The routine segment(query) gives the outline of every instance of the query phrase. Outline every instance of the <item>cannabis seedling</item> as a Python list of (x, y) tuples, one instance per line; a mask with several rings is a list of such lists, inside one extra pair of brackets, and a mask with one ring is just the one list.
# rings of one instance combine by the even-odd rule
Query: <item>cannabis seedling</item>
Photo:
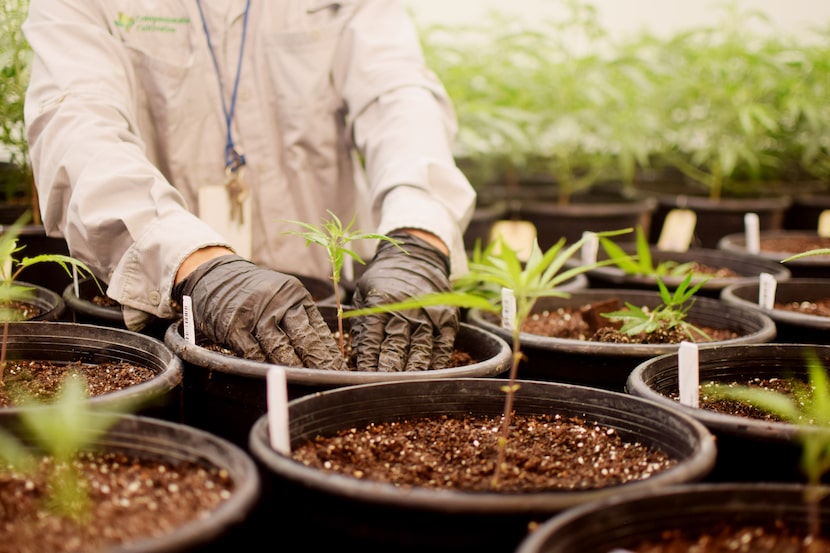
[(331, 279), (336, 303), (339, 347), (344, 356), (346, 355), (345, 346), (345, 338), (343, 330), (343, 309), (341, 299), (340, 286), (343, 264), (347, 255), (362, 265), (366, 263), (361, 256), (347, 246), (355, 240), (383, 240), (391, 243), (403, 251), (398, 241), (388, 236), (377, 233), (368, 233), (352, 230), (355, 221), (355, 217), (344, 227), (340, 219), (328, 209), (330, 218), (323, 221), (322, 226), (316, 226), (306, 222), (291, 220), (285, 221), (304, 227), (306, 231), (288, 231), (284, 234), (297, 235), (303, 237), (307, 245), (316, 244), (326, 249), (331, 270)]
[(678, 326), (694, 342), (696, 335), (710, 341), (709, 335), (699, 328), (687, 321), (688, 313), (694, 303), (694, 295), (705, 284), (706, 280), (701, 281), (690, 288), (693, 275), (689, 272), (684, 279), (672, 293), (658, 276), (656, 279), (662, 304), (650, 309), (634, 305), (629, 302), (625, 302), (625, 309), (605, 313), (601, 315), (615, 322), (623, 322), (620, 331), (630, 335), (649, 334), (662, 330), (670, 330)]
[(711, 397), (721, 397), (747, 403), (765, 411), (771, 413), (792, 424), (810, 426), (799, 431), (798, 438), (802, 445), (801, 467), (807, 478), (808, 485), (805, 496), (808, 506), (809, 531), (812, 537), (817, 537), (820, 531), (819, 502), (829, 492), (821, 487), (821, 479), (830, 469), (830, 380), (815, 350), (806, 348), (805, 353), (809, 382), (804, 386), (790, 394), (768, 389), (720, 384), (715, 384), (707, 388)]
[[(566, 248), (566, 238), (561, 239), (545, 252), (540, 249), (538, 242), (534, 241), (528, 259), (522, 263), (516, 251), (500, 240), (493, 241), (483, 251), (477, 243), (469, 262), (469, 272), (453, 281), (453, 291), (415, 297), (403, 302), (347, 312), (345, 316), (356, 316), (436, 305), (448, 305), (467, 308), (475, 308), (494, 313), (502, 312), (508, 323), (512, 334), (512, 349), (513, 353), (508, 385), (504, 386), (505, 400), (496, 470), (492, 485), (497, 488), (501, 471), (507, 470), (505, 459), (515, 393), (518, 389), (517, 378), (519, 365), (524, 356), (521, 347), (520, 335), (522, 326), (530, 315), (537, 300), (543, 297), (569, 297), (568, 292), (561, 290), (559, 286), (580, 274), (610, 261), (577, 266), (566, 269), (566, 262), (578, 252), (590, 237), (586, 235)], [(631, 229), (596, 233), (597, 236), (611, 236), (631, 231)], [(510, 297), (516, 309), (504, 310), (504, 296)]]
[(618, 268), (627, 274), (652, 276), (657, 277), (661, 276), (682, 277), (694, 270), (694, 262), (683, 263), (667, 260), (655, 265), (648, 240), (642, 228), (638, 226), (636, 230), (636, 255), (630, 255), (614, 241), (607, 237), (601, 237), (599, 241), (605, 252)]
[(10, 321), (26, 318), (17, 307), (20, 302), (24, 302), (31, 297), (34, 288), (19, 283), (17, 279), (22, 271), (26, 268), (40, 263), (49, 262), (57, 263), (66, 271), (69, 276), (73, 276), (70, 266), (75, 268), (79, 276), (94, 276), (90, 268), (80, 261), (69, 256), (58, 254), (43, 254), (32, 257), (24, 257), (19, 259), (15, 256), (22, 251), (25, 246), (18, 247), (17, 243), (22, 228), (31, 219), (28, 211), (22, 215), (4, 232), (0, 236), (0, 319), (4, 323), (2, 343), (0, 347), (0, 385), (3, 385), (8, 333), (8, 326)]
[[(45, 498), (52, 512), (69, 517), (81, 523), (89, 521), (90, 501), (87, 489), (74, 461), (80, 451), (87, 449), (115, 423), (121, 413), (115, 411), (101, 412), (93, 410), (88, 399), (86, 382), (82, 375), (70, 374), (63, 379), (58, 395), (48, 403), (32, 398), (24, 399), (21, 403), (20, 417), (23, 430), (29, 438), (25, 443), (9, 431), (0, 429), (0, 456), (12, 469), (24, 474), (33, 474), (43, 467), (47, 468), (50, 494)], [(45, 464), (38, 463), (41, 455), (34, 453), (33, 446), (53, 461)]]

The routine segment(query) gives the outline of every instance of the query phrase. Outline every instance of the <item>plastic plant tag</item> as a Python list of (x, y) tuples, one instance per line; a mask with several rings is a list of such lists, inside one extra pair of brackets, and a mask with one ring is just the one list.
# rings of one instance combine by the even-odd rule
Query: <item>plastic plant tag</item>
[(72, 265), (72, 273), (73, 289), (75, 296), (79, 298), (80, 296), (79, 284), (77, 268), (75, 265)]
[(186, 294), (182, 299), (183, 326), (183, 330), (185, 341), (189, 344), (194, 345), (196, 344), (195, 337), (195, 330), (192, 312), (192, 298)]
[(515, 296), (512, 289), (506, 288), (502, 288), (501, 300), (502, 304), (501, 323), (502, 328), (510, 330), (513, 328), (513, 321), (515, 320), (516, 312), (516, 303)]
[(760, 253), (760, 225), (759, 216), (755, 213), (746, 213), (744, 217), (745, 239), (746, 249), (749, 253), (756, 254)]
[(699, 407), (699, 361), (698, 348), (696, 343), (684, 341), (679, 344), (678, 355), (678, 368), (679, 372), (678, 376), (680, 403), (695, 408)]
[(267, 390), (267, 411), (270, 446), (276, 451), (284, 455), (290, 455), (290, 445), (288, 419), (287, 381), (284, 367), (276, 365), (268, 368), (266, 380)]
[(348, 255), (343, 255), (343, 262), (341, 270), (341, 278), (346, 281), (354, 281), (354, 261), (352, 257)]
[(657, 248), (662, 251), (669, 251), (684, 252), (688, 250), (693, 238), (696, 222), (696, 215), (693, 210), (682, 208), (670, 210), (665, 219), (657, 245)]
[(593, 265), (597, 260), (599, 240), (595, 233), (590, 231), (585, 231), (582, 236), (584, 241), (581, 250), (581, 260), (583, 265)]
[(777, 282), (771, 274), (767, 273), (761, 273), (759, 276), (759, 286), (758, 305), (763, 308), (768, 309), (773, 309), (774, 307), (777, 284)]
[[(512, 220), (501, 220), (495, 222), (491, 231), (491, 241), (500, 240), (510, 248), (516, 252), (517, 258), (521, 261), (528, 261), (532, 247), (537, 235), (536, 227), (530, 221)], [(495, 253), (499, 253), (497, 247)]]
[(822, 237), (826, 237), (830, 236), (830, 210), (824, 210), (819, 214), (818, 225), (818, 235)]

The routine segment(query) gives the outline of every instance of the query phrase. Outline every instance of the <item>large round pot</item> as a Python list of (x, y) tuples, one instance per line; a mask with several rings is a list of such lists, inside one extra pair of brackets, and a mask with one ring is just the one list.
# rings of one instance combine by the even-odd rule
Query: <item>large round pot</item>
[[(797, 436), (807, 427), (781, 422), (772, 422), (724, 413), (682, 404), (675, 398), (678, 391), (678, 355), (666, 354), (644, 361), (631, 372), (626, 385), (627, 393), (680, 410), (702, 422), (716, 436), (718, 445), (718, 460), (708, 479), (715, 481), (806, 481), (800, 466), (802, 446)], [(699, 349), (699, 378), (701, 383), (709, 381), (746, 384), (752, 379), (784, 378), (799, 377), (807, 381), (806, 348), (815, 351), (824, 366), (830, 366), (830, 346), (799, 344), (738, 344)]]
[[(218, 437), (192, 427), (144, 416), (121, 415), (106, 433), (89, 444), (88, 449), (94, 453), (125, 454), (130, 461), (110, 468), (104, 464), (99, 470), (103, 473), (109, 468), (113, 476), (120, 475), (111, 493), (116, 494), (123, 478), (132, 478), (132, 484), (124, 484), (125, 489), (135, 489), (133, 494), (124, 493), (125, 509), (129, 514), (130, 501), (145, 502), (144, 511), (154, 513), (153, 503), (166, 506), (165, 512), (182, 508), (183, 497), (176, 497), (175, 483), (154, 490), (157, 478), (147, 471), (159, 470), (155, 465), (160, 462), (171, 467), (164, 472), (174, 472), (182, 466), (185, 474), (179, 484), (191, 486), (193, 490), (204, 484), (199, 478), (186, 476), (195, 469), (187, 467), (192, 464), (204, 471), (224, 472), (233, 484), (226, 498), (211, 510), (205, 510), (189, 521), (177, 525), (168, 520), (157, 521), (152, 534), (141, 534), (143, 526), (136, 526), (134, 517), (127, 516), (118, 508), (95, 508), (95, 497), (108, 494), (90, 494), (94, 514), (101, 511), (112, 520), (92, 519), (89, 523), (95, 527), (111, 529), (114, 535), (123, 535), (118, 529), (127, 527), (126, 535), (134, 536), (126, 542), (103, 547), (87, 547), (82, 540), (72, 551), (99, 551), (103, 553), (176, 553), (202, 551), (228, 551), (243, 541), (250, 540), (259, 499), (261, 479), (255, 462), (245, 451)], [(23, 427), (10, 426), (5, 418), (0, 421), (4, 430), (29, 443), (31, 434)], [(49, 539), (41, 538), (36, 551), (68, 551), (48, 544), (56, 538), (50, 533)], [(14, 521), (17, 505), (9, 509), (4, 493), (4, 524)], [(17, 534), (30, 536), (37, 529)], [(31, 452), (40, 452), (34, 445), (30, 445)], [(213, 493), (208, 484), (206, 493)], [(31, 522), (39, 517), (28, 517)], [(87, 425), (93, 419), (84, 419)], [(9, 539), (3, 545), (10, 547)]]
[[(679, 344), (636, 344), (601, 342), (553, 337), (520, 332), (521, 347), (525, 355), (519, 367), (519, 377), (592, 386), (623, 392), (629, 373), (641, 362), (654, 356), (677, 351)], [(726, 304), (720, 300), (706, 297), (698, 297), (689, 312), (688, 321), (696, 325), (731, 329), (739, 334), (738, 338), (701, 344), (701, 347), (717, 347), (730, 343), (761, 343), (769, 341), (775, 337), (775, 324), (769, 317), (752, 309)], [(589, 289), (572, 291), (567, 298), (549, 297), (538, 299), (531, 313), (552, 312), (563, 306), (576, 307), (617, 297), (639, 306), (655, 307), (663, 302), (657, 292), (632, 289)], [(499, 323), (486, 313), (479, 310), (469, 310), (467, 322), (485, 329), (507, 340), (511, 340), (511, 331), (501, 327)]]
[[(142, 334), (121, 329), (78, 323), (46, 321), (9, 322), (6, 354), (7, 360), (20, 360), (47, 361), (61, 364), (80, 361), (91, 365), (121, 361), (136, 364), (150, 369), (156, 374), (151, 380), (89, 398), (90, 404), (97, 409), (118, 409), (121, 405), (138, 406), (136, 413), (180, 422), (182, 417), (182, 395), (183, 369), (181, 360), (159, 340)], [(17, 417), (23, 407), (5, 407), (0, 410), (1, 417)]]
[[(266, 378), (271, 364), (232, 356), (197, 345), (188, 344), (184, 338), (182, 320), (169, 325), (164, 341), (183, 361), (185, 374), (184, 383), (185, 422), (210, 431), (242, 445), (247, 445), (248, 432), (255, 421), (267, 411)], [(490, 377), (499, 375), (508, 370), (511, 359), (511, 349), (503, 339), (483, 329), (462, 322), (456, 338), (456, 348), (467, 352), (478, 361), (469, 365), (435, 370), (411, 372), (382, 372), (338, 371), (299, 367), (286, 367), (289, 399), (337, 387), (359, 384), (417, 379), (438, 379), (454, 377)], [(323, 304), (320, 309), (330, 326), (335, 327), (334, 308)], [(345, 319), (344, 324), (347, 332), (349, 319)]]
[[(590, 423), (610, 427), (627, 441), (636, 441), (669, 453), (678, 463), (643, 480), (631, 481), (620, 485), (579, 490), (564, 490), (523, 493), (475, 492), (384, 484), (312, 468), (274, 450), (270, 445), (267, 415), (260, 418), (250, 432), (250, 453), (263, 465), (264, 499), (278, 504), (286, 497), (294, 498), (286, 521), (293, 529), (306, 528), (313, 533), (316, 546), (370, 551), (512, 551), (527, 533), (529, 525), (569, 508), (602, 498), (698, 480), (706, 476), (715, 459), (715, 448), (710, 434), (698, 423), (678, 411), (620, 393), (564, 384), (519, 380), (514, 405), (517, 414), (557, 414), (565, 418), (576, 416)], [(504, 380), (460, 378), (389, 382), (344, 387), (295, 399), (288, 406), (289, 435), (292, 448), (320, 435), (331, 436), (344, 429), (359, 428), (373, 422), (474, 415), (499, 416), (505, 407)]]
[[(723, 301), (757, 310), (767, 315), (775, 322), (777, 333), (773, 341), (784, 343), (805, 343), (826, 344), (830, 343), (830, 317), (822, 316), (776, 308), (769, 309), (759, 304), (760, 282), (729, 285), (721, 291), (721, 297)], [(793, 278), (776, 284), (775, 301), (786, 304), (830, 299), (830, 279)]]
[[(718, 277), (709, 278), (700, 289), (698, 295), (718, 298), (723, 288), (731, 284), (757, 282), (760, 274), (767, 273), (782, 281), (790, 278), (791, 274), (788, 268), (777, 261), (744, 252), (728, 252), (723, 250), (708, 248), (693, 248), (684, 252), (665, 251), (652, 246), (650, 250), (654, 267), (666, 262), (675, 262), (679, 264), (695, 262), (717, 269), (729, 269), (735, 272), (737, 276)], [(657, 278), (653, 275), (625, 273), (621, 268), (613, 265), (594, 267), (586, 272), (591, 287), (599, 288), (633, 288), (658, 290)], [(686, 275), (682, 276), (664, 276), (660, 279), (670, 290), (678, 287)], [(629, 255), (636, 255), (637, 245), (633, 243), (622, 243), (618, 245)], [(597, 257), (598, 261), (608, 260), (607, 255), (601, 247)]]
[[(758, 255), (779, 263), (784, 259), (796, 254), (820, 247), (830, 247), (830, 239), (819, 237), (815, 231), (783, 230), (761, 231), (759, 236), (760, 242), (760, 250)], [(782, 263), (790, 270), (792, 278), (830, 278), (830, 255), (812, 255)], [(746, 236), (743, 232), (723, 236), (716, 247), (731, 252), (747, 252)], [(784, 244), (813, 244), (808, 246), (780, 247)]]
[[(646, 543), (661, 542), (664, 533), (676, 529), (694, 536), (717, 529), (721, 524), (752, 527), (759, 526), (774, 530), (776, 524), (785, 523), (788, 528), (802, 536), (806, 535), (808, 517), (804, 485), (772, 483), (698, 483), (615, 497), (580, 506), (552, 517), (530, 534), (520, 545), (515, 553), (603, 553), (633, 551)], [(830, 502), (825, 495), (820, 508), (823, 536), (830, 530)], [(809, 551), (790, 544), (797, 548), (786, 551)], [(736, 546), (733, 551), (750, 551)], [(769, 552), (774, 549), (758, 549)]]

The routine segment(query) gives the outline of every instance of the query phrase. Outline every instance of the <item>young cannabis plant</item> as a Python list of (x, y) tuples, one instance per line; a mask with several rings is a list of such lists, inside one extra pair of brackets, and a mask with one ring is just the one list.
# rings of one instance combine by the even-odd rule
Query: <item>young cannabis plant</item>
[[(566, 268), (566, 262), (581, 250), (589, 236), (585, 236), (567, 247), (565, 237), (543, 252), (534, 240), (528, 260), (521, 261), (516, 250), (499, 240), (491, 242), (483, 251), (477, 243), (469, 262), (469, 272), (453, 281), (453, 291), (416, 297), (407, 301), (348, 312), (346, 316), (355, 316), (437, 305), (449, 305), (497, 313), (501, 311), (503, 319), (511, 330), (513, 354), (508, 384), (502, 388), (506, 393), (496, 469), (492, 486), (497, 487), (501, 472), (507, 469), (505, 459), (517, 383), (518, 367), (524, 356), (521, 347), (520, 335), (522, 326), (530, 315), (537, 300), (543, 297), (568, 297), (569, 293), (557, 288), (562, 284), (582, 273), (610, 261)], [(611, 236), (631, 231), (631, 229), (596, 233), (597, 236)]]
[(809, 508), (808, 514), (810, 534), (815, 538), (820, 533), (819, 504), (821, 500), (828, 492), (827, 488), (822, 488), (821, 483), (822, 478), (830, 469), (830, 379), (815, 350), (807, 348), (805, 354), (809, 382), (800, 388), (796, 388), (792, 394), (754, 387), (717, 384), (707, 388), (711, 396), (725, 398), (747, 403), (765, 411), (771, 413), (792, 424), (808, 426), (799, 430), (798, 439), (802, 445), (801, 468), (807, 478), (808, 485), (805, 498)]
[[(69, 374), (64, 378), (58, 395), (47, 404), (30, 397), (21, 402), (20, 418), (23, 431), (28, 437), (25, 443), (9, 431), (0, 429), (0, 456), (12, 469), (24, 474), (33, 474), (41, 470), (47, 470), (50, 494), (45, 498), (52, 512), (69, 517), (81, 523), (87, 522), (90, 511), (90, 502), (84, 481), (74, 462), (79, 452), (89, 447), (115, 423), (120, 413), (93, 411), (89, 402), (85, 378), (77, 374)], [(47, 463), (40, 463), (42, 456), (48, 457), (51, 461)], [(33, 447), (42, 452), (36, 454)]]
[(340, 219), (332, 211), (328, 210), (330, 218), (323, 221), (322, 226), (316, 226), (306, 222), (291, 220), (285, 221), (304, 227), (306, 231), (288, 231), (284, 234), (303, 236), (307, 246), (314, 243), (324, 248), (327, 253), (331, 269), (331, 277), (336, 304), (339, 346), (341, 351), (345, 356), (345, 338), (343, 330), (343, 309), (341, 301), (340, 286), (343, 264), (347, 255), (362, 266), (365, 262), (360, 255), (347, 246), (355, 240), (367, 240), (371, 239), (388, 241), (404, 251), (397, 240), (385, 235), (376, 233), (366, 233), (352, 230), (355, 221), (355, 217), (344, 227)]
[(28, 211), (22, 215), (4, 232), (0, 236), (0, 321), (4, 322), (2, 343), (0, 343), (0, 386), (3, 382), (9, 321), (25, 319), (19, 307), (19, 303), (25, 303), (32, 295), (34, 288), (17, 282), (19, 275), (25, 268), (45, 262), (57, 263), (72, 277), (70, 266), (75, 268), (79, 276), (94, 276), (90, 268), (80, 261), (69, 256), (58, 254), (43, 254), (32, 257), (24, 257), (19, 259), (15, 256), (23, 250), (24, 246), (18, 247), (17, 242), (23, 226), (29, 222), (31, 216)]
[(639, 225), (636, 229), (636, 255), (632, 256), (611, 239), (607, 237), (602, 237), (598, 240), (608, 256), (617, 267), (627, 274), (652, 276), (657, 277), (663, 276), (682, 277), (692, 272), (694, 267), (693, 262), (681, 263), (671, 260), (667, 260), (655, 265), (648, 240), (642, 229)]
[(612, 321), (623, 323), (620, 331), (630, 335), (650, 334), (663, 330), (670, 330), (678, 326), (693, 342), (696, 336), (708, 340), (712, 339), (704, 331), (687, 321), (687, 315), (694, 303), (694, 294), (704, 285), (706, 279), (689, 288), (693, 275), (689, 272), (672, 294), (659, 277), (656, 279), (662, 304), (650, 309), (637, 306), (629, 302), (625, 302), (625, 309), (601, 314)]

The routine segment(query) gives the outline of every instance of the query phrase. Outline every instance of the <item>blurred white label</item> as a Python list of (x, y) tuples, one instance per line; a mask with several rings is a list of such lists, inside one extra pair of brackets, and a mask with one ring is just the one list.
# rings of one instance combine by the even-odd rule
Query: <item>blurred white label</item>
[(679, 208), (670, 210), (665, 219), (657, 245), (657, 248), (662, 251), (669, 251), (684, 252), (688, 250), (692, 241), (696, 224), (696, 215), (693, 210)]
[(581, 259), (583, 265), (592, 265), (596, 263), (598, 254), (599, 240), (595, 233), (590, 231), (585, 231), (582, 236), (584, 241), (581, 250)]
[(513, 322), (516, 316), (516, 303), (515, 296), (511, 288), (502, 288), (502, 318), (501, 322), (502, 328), (513, 330)]
[(761, 273), (759, 276), (759, 290), (758, 303), (760, 307), (767, 309), (774, 309), (775, 297), (777, 289), (777, 282), (771, 273)]
[(746, 213), (744, 216), (745, 235), (746, 249), (748, 253), (757, 254), (760, 252), (760, 225), (759, 216), (755, 213)]
[(678, 351), (679, 385), (680, 402), (685, 405), (696, 408), (699, 407), (699, 359), (698, 348), (695, 343), (685, 341), (680, 343)]

